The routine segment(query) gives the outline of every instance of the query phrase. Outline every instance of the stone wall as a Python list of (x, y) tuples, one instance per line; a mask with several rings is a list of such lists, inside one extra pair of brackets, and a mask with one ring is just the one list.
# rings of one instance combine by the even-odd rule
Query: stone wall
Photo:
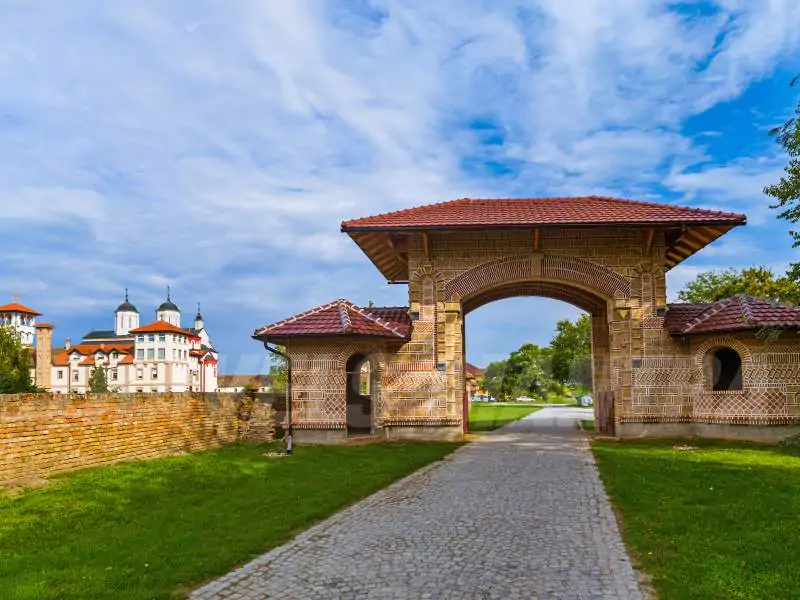
[(43, 476), (57, 472), (106, 464), (121, 460), (148, 459), (178, 453), (202, 450), (238, 441), (262, 442), (273, 439), (275, 420), (271, 403), (263, 398), (247, 399), (238, 394), (167, 393), (126, 395), (110, 394), (71, 395), (49, 394), (21, 395), (0, 395), (0, 483)]

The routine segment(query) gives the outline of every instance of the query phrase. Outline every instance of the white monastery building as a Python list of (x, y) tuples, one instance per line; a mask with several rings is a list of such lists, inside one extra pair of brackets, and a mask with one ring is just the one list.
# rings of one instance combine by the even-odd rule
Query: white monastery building
[(15, 329), (20, 337), (23, 346), (32, 347), (34, 343), (34, 337), (36, 329), (36, 316), (42, 316), (40, 312), (19, 304), (15, 297), (11, 303), (0, 306), (0, 325), (9, 326)]
[[(198, 310), (192, 327), (181, 327), (181, 311), (171, 300), (169, 290), (166, 299), (156, 310), (156, 321), (140, 326), (140, 313), (130, 301), (126, 290), (125, 301), (115, 310), (114, 330), (89, 331), (79, 344), (73, 345), (67, 340), (64, 348), (52, 348), (52, 325), (45, 323), (35, 324), (32, 320), (38, 313), (29, 309), (29, 326), (36, 331), (36, 351), (32, 376), (36, 385), (56, 393), (83, 393), (89, 391), (89, 382), (93, 371), (99, 368), (104, 370), (110, 391), (121, 393), (189, 392), (217, 392), (218, 354), (213, 347), (198, 305)], [(1, 311), (15, 304), (0, 307), (0, 320), (5, 313)]]

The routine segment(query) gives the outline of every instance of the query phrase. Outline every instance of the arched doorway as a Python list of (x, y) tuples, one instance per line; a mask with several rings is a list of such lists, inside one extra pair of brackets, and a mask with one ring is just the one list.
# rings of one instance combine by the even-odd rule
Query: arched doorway
[(372, 356), (358, 353), (351, 356), (346, 363), (347, 384), (346, 391), (346, 426), (348, 435), (369, 435), (374, 433), (376, 408), (379, 393), (377, 376), (378, 372), (377, 364)]
[[(473, 311), (489, 303), (515, 297), (540, 297), (563, 301), (574, 306), (587, 313), (591, 320), (591, 336), (590, 341), (592, 360), (592, 381), (596, 427), (607, 433), (613, 433), (614, 421), (614, 398), (612, 390), (611, 365), (611, 348), (608, 321), (609, 299), (602, 296), (597, 292), (588, 290), (568, 281), (519, 281), (487, 286), (476, 289), (461, 299), (462, 357), (461, 365), (466, 365), (466, 316)], [(464, 393), (463, 414), (468, 414), (469, 400), (465, 388)], [(468, 420), (464, 418), (464, 431), (468, 430)], [(524, 322), (519, 325), (524, 328)]]

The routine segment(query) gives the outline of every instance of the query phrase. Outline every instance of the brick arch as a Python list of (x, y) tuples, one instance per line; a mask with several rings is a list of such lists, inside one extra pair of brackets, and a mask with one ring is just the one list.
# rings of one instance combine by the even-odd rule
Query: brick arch
[(563, 301), (571, 304), (593, 315), (604, 314), (607, 310), (607, 299), (601, 297), (592, 292), (560, 282), (546, 281), (525, 281), (509, 283), (482, 289), (462, 300), (463, 313), (466, 315), (480, 307), (495, 301), (514, 297), (527, 296), (544, 297)]
[(464, 300), (493, 288), (509, 284), (534, 281), (550, 281), (556, 283), (564, 283), (576, 288), (580, 288), (605, 298), (629, 298), (631, 294), (631, 284), (629, 280), (607, 268), (587, 260), (570, 257), (545, 255), (541, 257), (530, 257), (524, 256), (504, 258), (482, 264), (466, 271), (453, 278), (445, 284), (445, 298), (450, 301)]
[(696, 350), (694, 356), (694, 360), (696, 367), (702, 371), (704, 364), (704, 358), (709, 351), (721, 347), (728, 347), (733, 349), (740, 355), (742, 362), (743, 376), (745, 367), (749, 367), (752, 363), (752, 356), (750, 350), (747, 345), (735, 337), (723, 335), (718, 335), (705, 340)]

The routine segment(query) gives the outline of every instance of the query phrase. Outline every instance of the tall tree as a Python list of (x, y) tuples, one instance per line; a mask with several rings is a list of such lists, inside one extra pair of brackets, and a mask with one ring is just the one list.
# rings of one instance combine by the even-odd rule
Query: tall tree
[[(798, 102), (793, 115), (782, 125), (771, 130), (770, 134), (775, 138), (777, 143), (784, 148), (789, 157), (789, 162), (784, 170), (785, 174), (778, 183), (764, 187), (764, 193), (776, 199), (777, 203), (771, 207), (780, 210), (779, 217), (793, 223), (797, 223), (800, 219), (800, 102)], [(793, 263), (790, 275), (796, 279), (800, 279), (800, 263)], [(793, 229), (790, 233), (794, 240), (794, 247), (800, 246), (800, 232)], [(796, 77), (791, 83), (793, 87), (800, 78)]]
[(108, 393), (109, 391), (108, 383), (106, 373), (104, 367), (94, 367), (91, 373), (89, 381), (89, 390), (93, 393)]
[(506, 369), (506, 361), (491, 362), (485, 369), (483, 379), (483, 386), (493, 398), (500, 398)]
[(687, 283), (678, 294), (679, 299), (686, 302), (712, 302), (738, 294), (748, 294), (788, 303), (800, 303), (800, 280), (794, 278), (789, 275), (783, 276), (776, 276), (770, 268), (763, 266), (746, 267), (740, 271), (733, 269), (700, 273), (695, 279)]
[(5, 326), (0, 326), (0, 394), (27, 393), (37, 391), (30, 377), (30, 350), (22, 346), (20, 338), (15, 329)]
[(556, 326), (556, 332), (550, 344), (550, 350), (551, 372), (552, 378), (561, 383), (578, 383), (572, 381), (571, 373), (573, 364), (579, 357), (591, 355), (590, 337), (591, 333), (591, 321), (589, 315), (582, 315), (578, 320), (574, 322), (567, 319), (559, 320)]

